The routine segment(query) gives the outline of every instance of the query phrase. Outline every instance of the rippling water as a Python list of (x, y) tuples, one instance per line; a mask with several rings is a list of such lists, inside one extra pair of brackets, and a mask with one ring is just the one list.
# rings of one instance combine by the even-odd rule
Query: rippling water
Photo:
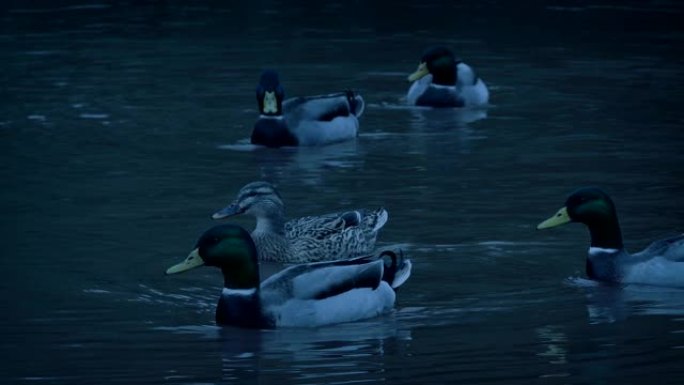
[[(608, 287), (586, 280), (583, 271), (589, 235), (580, 225), (536, 233), (535, 225), (553, 213), (575, 187), (590, 184), (602, 186), (616, 199), (628, 250), (638, 250), (657, 237), (684, 230), (684, 146), (682, 100), (682, 5), (673, 1), (610, 3), (572, 1), (544, 7), (536, 2), (464, 2), (323, 3), (315, 7), (270, 1), (230, 5), (219, 2), (85, 2), (13, 1), (0, 5), (0, 151), (2, 256), (2, 383), (238, 383), (325, 384), (358, 383), (641, 383), (681, 383), (684, 379), (684, 290), (638, 286)], [(399, 290), (397, 311), (377, 319), (310, 330), (247, 331), (213, 326), (213, 311), (220, 289), (220, 272), (205, 269), (175, 277), (162, 276), (166, 267), (184, 257), (202, 231), (213, 224), (208, 215), (228, 202), (243, 184), (261, 177), (277, 183), (293, 217), (356, 207), (387, 207), (391, 218), (381, 234), (381, 244), (403, 244), (414, 261), (414, 276)], [(367, 102), (358, 140), (322, 148), (270, 150), (253, 148), (247, 141), (255, 116), (254, 89), (261, 68), (277, 67), (288, 96), (358, 89)], [(436, 42), (449, 45), (485, 79), (491, 90), (491, 108), (464, 112), (405, 107), (406, 75), (414, 70), (423, 48)], [(236, 223), (252, 227), (250, 218), (235, 218)]]

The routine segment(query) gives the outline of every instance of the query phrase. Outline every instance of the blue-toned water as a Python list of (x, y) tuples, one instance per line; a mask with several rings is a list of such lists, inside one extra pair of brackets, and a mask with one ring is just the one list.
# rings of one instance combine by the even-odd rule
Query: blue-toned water
[[(590, 238), (581, 224), (536, 232), (535, 225), (555, 212), (575, 187), (598, 184), (611, 194), (617, 205), (627, 249), (637, 251), (658, 237), (684, 231), (684, 118), (682, 5), (674, 1), (599, 3), (588, 1), (540, 2), (338, 2), (295, 5), (280, 1), (226, 2), (108, 1), (9, 1), (0, 5), (0, 199), (1, 220), (0, 341), (2, 384), (95, 384), (126, 383), (203, 384), (495, 383), (546, 384), (682, 383), (684, 379), (684, 290), (641, 286), (605, 287), (584, 278), (584, 261)], [(215, 224), (209, 215), (229, 202), (243, 184), (262, 178), (277, 184), (292, 217), (352, 208), (385, 206), (391, 215), (379, 238), (382, 245), (401, 243), (414, 262), (413, 276), (399, 291), (396, 311), (379, 319), (315, 329), (257, 331), (215, 327), (213, 312), (221, 287), (220, 272), (205, 268), (177, 276), (164, 276), (165, 269), (185, 257), (202, 231)], [(253, 90), (263, 67), (277, 68), (288, 96), (326, 93), (352, 88), (362, 93), (367, 103), (358, 140), (321, 148), (269, 150), (251, 148), (247, 140), (257, 112)], [(423, 50), (435, 42), (451, 46), (490, 86), (492, 107), (476, 111), (432, 110), (405, 107), (406, 76), (414, 71)], [(230, 220), (251, 229), (254, 220), (240, 217)]]

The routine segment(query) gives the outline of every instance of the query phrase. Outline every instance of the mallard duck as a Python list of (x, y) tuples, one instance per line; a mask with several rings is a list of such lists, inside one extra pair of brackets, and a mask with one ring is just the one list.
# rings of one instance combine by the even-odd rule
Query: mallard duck
[(571, 222), (579, 222), (585, 224), (589, 229), (591, 240), (586, 266), (586, 272), (589, 278), (599, 281), (619, 283), (630, 283), (669, 286), (684, 286), (684, 234), (654, 242), (641, 252), (630, 255), (625, 249), (614, 203), (604, 191), (592, 186), (575, 191), (567, 198), (565, 206), (553, 216), (537, 225), (538, 229), (550, 228)]
[(333, 94), (291, 98), (284, 101), (284, 90), (280, 83), (277, 71), (267, 70), (262, 72), (256, 92), (260, 115), (254, 126), (250, 143), (270, 147), (297, 146), (311, 146), (322, 145), (350, 139), (357, 137), (359, 124), (358, 119), (362, 114), (364, 109), (364, 101), (361, 96), (351, 91)]
[(472, 107), (486, 105), (489, 99), (489, 92), (485, 84), (470, 66), (455, 58), (454, 54), (448, 49), (444, 47), (434, 47), (427, 50), (423, 55), (416, 71), (408, 76), (408, 81), (412, 82), (407, 95), (407, 100), (410, 105), (433, 107)]
[(391, 309), (395, 301), (395, 290), (409, 278), (411, 271), (411, 261), (389, 249), (376, 255), (349, 260), (305, 264), (290, 266), (260, 283), (256, 246), (247, 231), (236, 225), (225, 224), (211, 228), (200, 237), (195, 248), (184, 261), (169, 268), (165, 274), (176, 274), (203, 265), (221, 268), (224, 278), (224, 287), (216, 309), (216, 323), (222, 325), (230, 325), (249, 328), (312, 327), (345, 322), (350, 322), (377, 316)]
[(272, 184), (262, 181), (248, 183), (239, 191), (235, 200), (229, 205), (213, 214), (212, 219), (220, 219), (241, 214), (250, 214), (256, 218), (256, 226), (251, 235), (257, 246), (259, 256), (262, 261), (289, 263), (299, 263), (352, 258), (368, 254), (373, 250), (378, 232), (386, 223), (388, 216), (387, 211), (381, 208), (376, 210), (355, 210), (318, 216), (309, 216), (286, 221), (284, 203), (281, 196)]

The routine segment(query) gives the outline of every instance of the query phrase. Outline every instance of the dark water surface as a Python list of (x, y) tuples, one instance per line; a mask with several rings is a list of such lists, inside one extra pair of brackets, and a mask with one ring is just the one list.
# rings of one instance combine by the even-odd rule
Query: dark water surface
[[(532, 384), (684, 383), (684, 290), (647, 287), (604, 288), (582, 278), (589, 234), (579, 224), (537, 233), (535, 225), (556, 211), (573, 188), (589, 184), (601, 185), (616, 199), (628, 250), (638, 250), (657, 237), (684, 230), (684, 169), (683, 6), (678, 1), (615, 2), (471, 2), (446, 5), (430, 2), (345, 2), (295, 6), (276, 1), (171, 3), (106, 1), (87, 2), (9, 1), (0, 6), (0, 198), (2, 240), (1, 323), (2, 383), (335, 384), (388, 382), (395, 384), (479, 383)], [(213, 224), (208, 215), (228, 202), (243, 184), (263, 177), (278, 184), (292, 217), (352, 208), (384, 206), (391, 212), (380, 243), (403, 243), (414, 261), (414, 274), (399, 293), (397, 311), (378, 319), (311, 330), (250, 331), (214, 327), (213, 314), (221, 283), (219, 272), (204, 268), (181, 276), (164, 277), (164, 269), (186, 256), (199, 234)], [(261, 68), (277, 67), (289, 97), (357, 88), (368, 102), (358, 140), (324, 148), (250, 151), (244, 144), (257, 114), (254, 91)], [(405, 107), (406, 75), (414, 70), (423, 49), (433, 43), (447, 44), (476, 69), (490, 87), (492, 107), (484, 111), (425, 110)], [(253, 220), (239, 217), (233, 221), (251, 228)]]

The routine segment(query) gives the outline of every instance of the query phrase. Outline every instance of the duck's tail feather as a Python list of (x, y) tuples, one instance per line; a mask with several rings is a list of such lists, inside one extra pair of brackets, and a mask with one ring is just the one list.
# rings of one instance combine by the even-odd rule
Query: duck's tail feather
[(341, 218), (343, 222), (343, 228), (345, 229), (353, 227), (361, 227), (364, 229), (371, 229), (369, 233), (375, 233), (384, 226), (388, 219), (388, 213), (383, 207), (376, 210), (366, 210), (364, 209), (349, 211), (338, 214), (339, 218)]
[(358, 118), (362, 115), (365, 109), (365, 102), (361, 95), (355, 92), (353, 96), (350, 100), (350, 109), (353, 114)]
[(386, 250), (381, 253), (381, 256), (384, 260), (384, 269), (383, 278), (394, 290), (400, 286), (411, 276), (412, 264), (408, 258), (404, 256), (403, 251), (399, 248), (398, 253), (391, 250)]
[(380, 208), (374, 213), (373, 217), (375, 218), (372, 232), (376, 232), (378, 231), (385, 225), (388, 220), (388, 212), (384, 208)]

